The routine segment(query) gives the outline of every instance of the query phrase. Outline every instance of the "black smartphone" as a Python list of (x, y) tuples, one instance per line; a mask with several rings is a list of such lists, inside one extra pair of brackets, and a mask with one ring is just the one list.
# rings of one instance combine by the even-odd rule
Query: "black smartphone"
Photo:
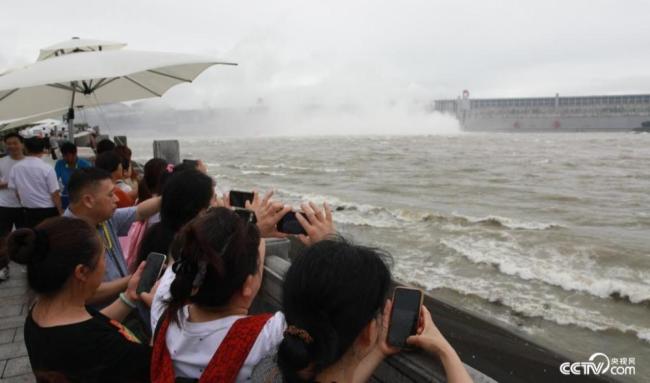
[(249, 223), (256, 224), (257, 222), (256, 216), (254, 212), (252, 210), (241, 208), (237, 208), (237, 207), (233, 209), (235, 213), (246, 222)]
[(152, 252), (148, 254), (145, 267), (143, 271), (138, 285), (136, 291), (137, 295), (143, 292), (150, 292), (153, 287), (158, 279), (165, 265), (166, 261), (166, 255), (156, 252)]
[(402, 287), (397, 287), (394, 292), (387, 339), (388, 344), (400, 348), (407, 347), (406, 340), (409, 336), (416, 334), (420, 314), (420, 310), (423, 300), (423, 294), (421, 290), (417, 289)]
[(306, 232), (296, 217), (296, 212), (290, 211), (284, 215), (277, 224), (277, 231), (288, 234), (307, 234)]
[(236, 207), (245, 208), (245, 202), (248, 201), (252, 203), (254, 195), (252, 192), (245, 192), (241, 191), (231, 190), (229, 196), (230, 206)]
[(193, 169), (198, 167), (198, 160), (187, 159), (183, 159), (182, 162), (184, 164), (188, 166)]

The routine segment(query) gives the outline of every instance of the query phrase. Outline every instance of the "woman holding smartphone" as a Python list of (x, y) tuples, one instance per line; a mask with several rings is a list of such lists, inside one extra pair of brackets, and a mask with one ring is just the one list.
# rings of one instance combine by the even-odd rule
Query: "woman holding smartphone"
[(55, 381), (92, 382), (149, 382), (150, 347), (142, 343), (120, 323), (135, 306), (135, 302), (140, 300), (136, 290), (143, 267), (139, 268), (128, 283), (127, 290), (113, 303), (99, 312), (85, 304), (103, 281), (105, 268), (104, 247), (95, 229), (81, 219), (62, 217), (47, 219), (34, 229), (17, 229), (7, 239), (7, 252), (13, 261), (27, 266), (27, 277), (30, 289), (36, 294), (36, 299), (27, 316), (24, 329), (24, 338), (31, 365), (38, 381), (56, 377)]
[[(341, 239), (321, 241), (313, 245), (294, 261), (285, 276), (282, 307), (287, 326), (277, 354), (277, 369), (270, 357), (257, 367), (253, 376), (253, 381), (276, 382), (366, 382), (384, 358), (400, 350), (387, 344), (386, 340), (392, 303), (386, 300), (391, 282), (391, 275), (386, 263), (387, 256), (375, 249), (350, 244)], [(408, 338), (406, 343), (418, 347), (440, 359), (450, 383), (472, 382), (457, 354), (434, 325), (428, 310), (422, 305), (420, 313), (420, 325), (415, 335)]]

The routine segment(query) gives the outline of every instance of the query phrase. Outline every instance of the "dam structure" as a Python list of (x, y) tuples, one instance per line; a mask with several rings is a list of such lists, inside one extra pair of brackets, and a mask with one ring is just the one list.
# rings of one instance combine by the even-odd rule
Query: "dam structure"
[(597, 132), (632, 131), (650, 123), (650, 94), (561, 97), (557, 94), (553, 97), (517, 98), (489, 98), (471, 99), (469, 93), (466, 89), (458, 99), (447, 99), (435, 100), (430, 107), (431, 111), (454, 115), (459, 122), (462, 130), (469, 131), (532, 132), (554, 131), (559, 132)]

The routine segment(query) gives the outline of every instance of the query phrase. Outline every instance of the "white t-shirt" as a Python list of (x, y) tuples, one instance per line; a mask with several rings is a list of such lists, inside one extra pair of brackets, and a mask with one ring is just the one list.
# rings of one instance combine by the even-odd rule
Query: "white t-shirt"
[(9, 188), (16, 189), (18, 192), (22, 206), (28, 208), (48, 208), (55, 207), (51, 197), (52, 193), (57, 192), (60, 188), (54, 168), (39, 158), (32, 156), (28, 156), (24, 159), (12, 167), (9, 177)]
[[(20, 201), (16, 195), (15, 189), (9, 188), (0, 189), (0, 207), (8, 207), (12, 208), (21, 207)], [(15, 160), (10, 157), (11, 156), (7, 156), (0, 159), (0, 182), (9, 182), (9, 176), (10, 172), (14, 165), (18, 163), (23, 160)]]
[[(198, 379), (235, 321), (245, 316), (231, 316), (213, 321), (197, 323), (188, 321), (189, 311), (188, 306), (184, 306), (179, 314), (180, 326), (170, 322), (166, 336), (166, 344), (172, 358), (176, 377), (182, 377)], [(286, 322), (282, 312), (278, 312), (270, 318), (261, 331), (237, 377), (237, 382), (245, 382), (250, 380), (253, 368), (264, 358), (275, 352), (283, 338)], [(175, 275), (170, 265), (165, 272), (157, 289), (151, 309), (151, 318), (152, 332), (156, 327), (158, 320), (166, 308), (164, 301), (170, 298), (169, 288), (174, 279)]]

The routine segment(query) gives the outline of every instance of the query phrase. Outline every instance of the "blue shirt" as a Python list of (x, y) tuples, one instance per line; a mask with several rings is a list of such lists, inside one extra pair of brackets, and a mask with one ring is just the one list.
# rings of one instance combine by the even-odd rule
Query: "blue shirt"
[[(126, 236), (130, 228), (136, 217), (136, 207), (116, 209), (112, 217), (106, 221), (98, 225), (97, 230), (100, 237), (104, 244), (105, 250), (106, 272), (105, 270), (104, 281), (112, 281), (120, 278), (129, 275), (126, 263), (119, 240), (119, 236)], [(66, 217), (78, 218), (67, 208), (62, 215)]]
[(66, 198), (68, 195), (67, 186), (71, 175), (75, 170), (80, 169), (88, 168), (93, 167), (91, 163), (83, 159), (78, 159), (74, 167), (70, 167), (65, 160), (62, 159), (57, 161), (55, 165), (55, 169), (56, 175), (61, 185), (60, 185), (62, 189), (61, 196)]

